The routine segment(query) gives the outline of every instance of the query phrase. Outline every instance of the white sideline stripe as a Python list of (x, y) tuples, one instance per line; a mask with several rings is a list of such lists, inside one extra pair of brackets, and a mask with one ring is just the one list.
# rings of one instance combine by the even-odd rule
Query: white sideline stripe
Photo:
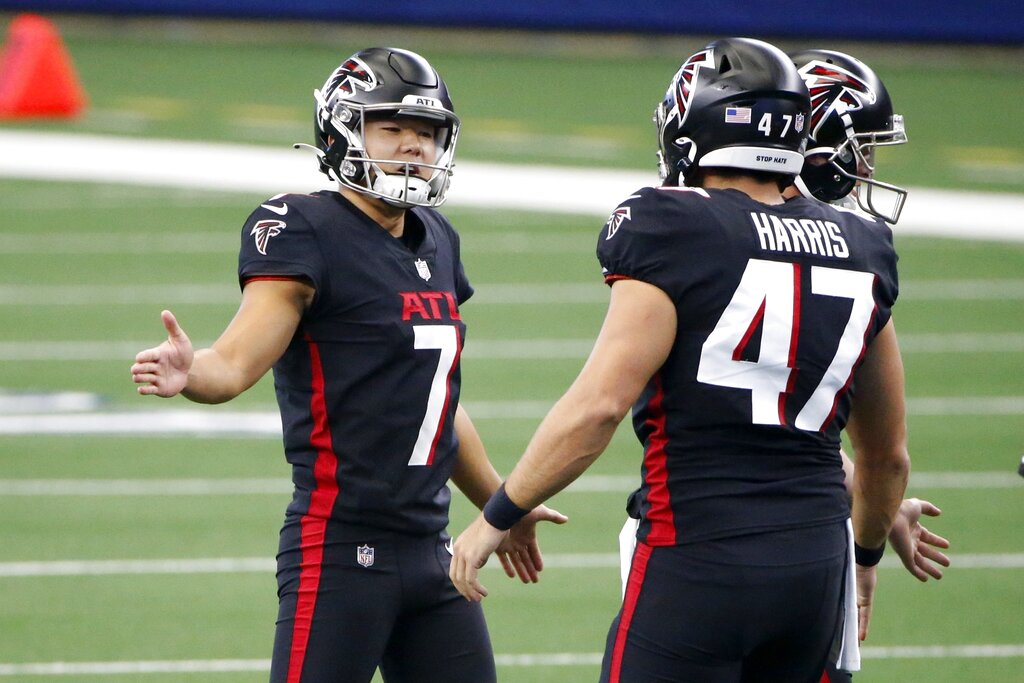
[[(194, 232), (153, 235), (140, 228), (134, 233), (90, 232), (32, 234), (28, 233), (6, 233), (0, 248), (1, 255), (64, 255), (79, 256), (84, 254), (123, 255), (182, 254), (238, 254), (239, 238), (235, 231), (226, 230), (215, 234)], [(582, 232), (549, 234), (512, 231), (482, 235), (478, 238), (463, 233), (462, 254), (559, 253), (591, 253), (598, 238), (599, 221), (595, 221), (592, 232)]]
[[(0, 285), (0, 306), (160, 305), (167, 306), (178, 304), (203, 305), (237, 305), (241, 295), (236, 284), (197, 284), (137, 285), (130, 286), (81, 284), (67, 285)], [(593, 282), (564, 283), (474, 283), (476, 293), (468, 305), (538, 305), (608, 304), (609, 289), (596, 278)], [(1024, 279), (1002, 280), (912, 281), (901, 284), (900, 301), (1013, 301), (1024, 299)]]
[[(7, 391), (0, 388), (0, 414), (6, 415), (32, 413), (60, 413), (90, 411), (97, 411), (102, 407), (104, 400), (100, 395), (89, 392), (67, 391), (48, 392), (36, 391)], [(0, 356), (0, 360), (11, 360)]]
[(81, 496), (85, 497), (134, 496), (152, 497), (157, 496), (216, 496), (249, 495), (286, 495), (293, 490), (293, 483), (285, 478), (226, 479), (51, 479), (0, 479), (0, 496)]
[(950, 300), (968, 301), (973, 300), (1015, 300), (1024, 298), (1024, 279), (971, 279), (969, 280), (912, 280), (900, 283), (899, 301)]
[[(64, 255), (79, 256), (87, 254), (122, 255), (185, 254), (238, 253), (239, 237), (232, 233), (204, 233), (196, 232), (165, 234), (153, 234), (140, 227), (134, 233), (108, 233), (92, 232), (32, 234), (28, 233), (7, 233), (0, 247), (0, 255)], [(238, 226), (240, 235), (241, 222)]]
[(184, 673), (208, 673), (270, 671), (270, 659), (227, 659), (223, 660), (198, 660), (83, 662), (56, 662), (13, 664), (0, 664), (0, 676), (22, 676), (33, 675), (42, 676), (65, 675), (77, 676), (88, 675), (126, 675)]
[[(239, 672), (269, 671), (271, 660), (261, 659), (244, 660), (196, 660), (117, 662), (65, 662), (18, 664), (0, 664), (0, 676), (43, 675), (102, 675)], [(970, 645), (956, 646), (864, 647), (860, 651), (863, 657), (870, 659), (930, 658), (999, 658), (1024, 656), (1024, 645)], [(497, 666), (512, 667), (561, 666), (599, 666), (602, 659), (602, 653), (552, 653), (540, 654), (495, 655)]]
[[(293, 149), (169, 140), (145, 140), (96, 135), (10, 130), (0, 132), (0, 176), (59, 182), (72, 181), (172, 187), (196, 187), (210, 190), (246, 193), (304, 192), (332, 185), (317, 170), (311, 154)], [(493, 209), (530, 210), (607, 217), (619, 202), (640, 187), (658, 183), (655, 172), (497, 164), (481, 162), (460, 162), (452, 183), (450, 205)], [(975, 239), (1024, 240), (1024, 195), (935, 190), (913, 188), (897, 229), (900, 234), (923, 234)], [(56, 157), (65, 163), (52, 164)]]
[(1010, 644), (994, 644), (990, 645), (913, 646), (869, 646), (860, 648), (862, 656), (871, 659), (907, 659), (930, 658), (1008, 658), (1024, 656), (1024, 645)]
[[(288, 495), (292, 490), (292, 484), (286, 477), (276, 478), (206, 478), (184, 479), (0, 479), (0, 496), (18, 497), (61, 496), (89, 497), (94, 496), (185, 496)], [(1024, 487), (1024, 481), (1011, 470), (972, 472), (915, 472), (911, 474), (909, 489), (998, 489)], [(605, 475), (585, 474), (567, 488), (565, 493), (627, 493), (637, 487), (638, 475)]]
[[(212, 660), (163, 660), (135, 661), (11, 663), (0, 664), (0, 676), (111, 675), (186, 673), (267, 672), (270, 668), (270, 659), (216, 659)], [(861, 648), (861, 655), (867, 659), (914, 659), (927, 658), (950, 659), (973, 658), (1009, 658), (1024, 657), (1024, 644), (984, 644), (978, 645), (891, 646), (866, 646)], [(598, 652), (579, 653), (495, 654), (496, 665), (502, 667), (599, 666), (604, 655)]]
[(907, 353), (1003, 353), (1024, 351), (1024, 333), (1008, 332), (1004, 333), (955, 333), (951, 334), (935, 333), (911, 333), (899, 335), (899, 345), (902, 352)]
[[(208, 558), (186, 559), (25, 561), (0, 562), (0, 578), (136, 575), (275, 573), (276, 561), (273, 557), (257, 558)], [(1024, 553), (1003, 554), (972, 554), (950, 555), (951, 567), (948, 571), (971, 569), (994, 570), (1011, 570), (1024, 569)], [(620, 567), (618, 553), (568, 553), (564, 554), (545, 554), (544, 565), (546, 569), (603, 569)], [(885, 557), (879, 567), (887, 569), (903, 568), (897, 557)], [(500, 569), (500, 563), (492, 560), (484, 568), (492, 570)]]
[(907, 410), (910, 415), (926, 416), (967, 415), (1015, 415), (1024, 414), (1024, 396), (1008, 396), (1006, 397), (953, 397), (911, 398), (906, 400)]
[[(159, 338), (139, 342), (123, 341), (114, 342), (94, 341), (16, 341), (0, 342), (0, 361), (122, 361), (129, 365), (137, 352), (155, 344)], [(592, 339), (537, 339), (503, 340), (471, 339), (466, 345), (461, 357), (479, 359), (585, 359), (595, 343)], [(1024, 335), (1021, 335), (1021, 350), (1024, 350)], [(203, 346), (204, 342), (196, 340), (196, 345)], [(4, 398), (0, 392), (0, 402)], [(998, 345), (998, 338), (993, 342)]]
[[(232, 411), (184, 408), (180, 409), (66, 413), (62, 414), (38, 413), (0, 415), (0, 435), (33, 434), (83, 434), (101, 435), (124, 434), (165, 435), (209, 435), (280, 438), (282, 430), (278, 411)], [(907, 401), (908, 414), (920, 416), (1014, 416), (1024, 414), (1024, 396), (1002, 397), (952, 397), (912, 398)], [(476, 419), (517, 419), (540, 420), (546, 415), (552, 404), (548, 401), (482, 401), (467, 403), (467, 411)]]
[[(108, 361), (117, 360), (129, 363), (138, 351), (152, 345), (154, 339), (143, 342), (73, 341), (12, 341), (0, 342), (0, 361)], [(540, 360), (586, 359), (593, 346), (593, 339), (518, 339), (500, 340), (471, 338), (466, 345), (462, 357), (471, 359)], [(905, 353), (1011, 353), (1024, 352), (1024, 333), (1010, 332), (986, 333), (908, 333), (900, 336), (900, 348)], [(0, 406), (4, 397), (0, 392)], [(199, 346), (206, 345), (197, 339)]]

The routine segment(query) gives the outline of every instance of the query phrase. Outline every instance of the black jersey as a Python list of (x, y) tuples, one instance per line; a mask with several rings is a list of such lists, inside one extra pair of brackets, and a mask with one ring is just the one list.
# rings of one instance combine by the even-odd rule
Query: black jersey
[(637, 538), (651, 545), (672, 545), (831, 522), (849, 515), (839, 452), (840, 434), (850, 412), (853, 374), (867, 347), (888, 320), (897, 295), (896, 258), (888, 225), (811, 200), (799, 198), (780, 205), (765, 205), (736, 190), (665, 188), (644, 188), (624, 201), (612, 214), (599, 239), (597, 252), (607, 283), (626, 277), (656, 285), (673, 300), (678, 318), (675, 341), (667, 361), (651, 379), (633, 409), (634, 430), (644, 447), (642, 519)]
[(261, 278), (297, 278), (309, 281), (317, 292), (287, 350), (274, 366), (274, 382), (283, 424), (285, 454), (292, 468), (295, 493), (288, 514), (319, 520), (334, 520), (354, 529), (379, 528), (414, 534), (436, 533), (447, 526), (450, 493), (446, 485), (453, 467), (458, 444), (453, 424), (460, 391), (459, 361), (466, 331), (458, 307), (473, 294), (461, 263), (458, 235), (444, 217), (432, 209), (413, 208), (406, 213), (405, 239), (396, 239), (336, 192), (323, 191), (307, 195), (279, 195), (254, 210), (243, 228), (238, 272), (241, 283)]

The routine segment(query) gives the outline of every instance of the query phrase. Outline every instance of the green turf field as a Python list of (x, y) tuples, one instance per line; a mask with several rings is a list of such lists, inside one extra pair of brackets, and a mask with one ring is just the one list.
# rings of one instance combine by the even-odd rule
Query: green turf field
[[(0, 434), (0, 681), (262, 681), (271, 645), (277, 602), (271, 560), (288, 495), (286, 467), (276, 437)], [(1024, 481), (1014, 474), (1024, 443), (1024, 244), (904, 237), (897, 234), (903, 290), (895, 313), (905, 351), (916, 495), (937, 502), (945, 514), (930, 526), (952, 540), (955, 566), (939, 583), (919, 584), (901, 569), (884, 568), (861, 681), (1024, 681)], [(53, 184), (3, 179), (0, 188), (0, 403), (9, 417), (28, 408), (29, 393), (84, 392), (98, 396), (98, 412), (139, 411), (130, 422), (145, 425), (146, 411), (221, 410), (136, 397), (127, 371), (135, 350), (160, 341), (160, 309), (170, 307), (197, 343), (211, 342), (235, 311), (237, 230), (260, 196), (87, 184)], [(148, 25), (114, 33), (102, 22), (66, 23), (66, 35), (94, 107), (82, 121), (1, 126), (284, 145), (309, 138), (310, 92), (340, 59), (364, 45), (402, 36), (348, 28), (318, 44), (294, 26), (276, 43), (272, 32), (175, 25), (170, 33)], [(469, 328), (462, 394), (500, 472), (510, 470), (544, 411), (571, 382), (601, 321), (606, 296), (592, 252), (600, 218), (454, 209), (446, 211), (463, 236), (465, 266), (480, 295), (462, 309)], [(661, 55), (617, 39), (606, 50), (549, 36), (522, 36), (527, 55), (505, 38), (493, 54), (477, 39), (447, 51), (438, 36), (412, 33), (408, 46), (425, 52), (446, 76), (466, 125), (459, 156), (469, 159), (645, 168), (653, 157), (648, 116), (679, 60), (700, 42), (681, 38), (679, 54)], [(492, 595), (485, 602), (502, 681), (569, 683), (595, 680), (606, 629), (618, 605), (618, 570), (610, 561), (639, 450), (623, 428), (590, 475), (609, 475), (554, 499), (572, 522), (541, 537), (552, 564), (538, 586), (519, 586), (492, 569), (483, 574)], [(1024, 133), (1010, 115), (982, 119), (972, 108), (983, 100), (990, 111), (1009, 108), (1024, 87), (1024, 71), (971, 49), (957, 58), (914, 53), (905, 65), (891, 48), (862, 46), (864, 58), (879, 69), (907, 117), (912, 143), (886, 156), (894, 182), (1024, 192)], [(273, 412), (272, 388), (266, 379), (226, 408)], [(516, 284), (546, 286), (548, 299), (518, 304), (506, 293)], [(495, 350), (503, 339), (541, 350), (537, 358), (506, 357)], [(208, 480), (237, 485), (239, 492), (218, 497), (188, 488)], [(456, 493), (451, 531), (459, 531), (474, 513)], [(163, 661), (178, 673), (144, 673), (130, 666)], [(107, 668), (58, 671), (54, 663), (93, 663)], [(511, 236), (520, 249), (496, 249), (497, 239)], [(234, 565), (185, 563), (199, 560), (233, 561)]]

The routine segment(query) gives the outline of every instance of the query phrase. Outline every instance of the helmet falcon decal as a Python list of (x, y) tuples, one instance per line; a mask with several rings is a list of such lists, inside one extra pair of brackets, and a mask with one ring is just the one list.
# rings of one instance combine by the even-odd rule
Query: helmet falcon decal
[(812, 61), (799, 70), (809, 90), (811, 102), (811, 137), (816, 138), (823, 120), (832, 113), (841, 116), (849, 111), (859, 111), (865, 106), (873, 105), (878, 99), (876, 94), (867, 83), (852, 73), (833, 65), (818, 61)]
[(698, 71), (703, 67), (714, 68), (714, 59), (712, 50), (706, 49), (691, 56), (679, 69), (670, 86), (670, 94), (674, 95), (675, 106), (668, 113), (668, 118), (678, 117), (680, 126), (685, 119), (695, 91), (694, 84)]
[(370, 68), (355, 56), (347, 60), (334, 71), (325, 84), (323, 92), (335, 92), (337, 97), (342, 99), (353, 96), (356, 88), (368, 92), (377, 87), (378, 79)]

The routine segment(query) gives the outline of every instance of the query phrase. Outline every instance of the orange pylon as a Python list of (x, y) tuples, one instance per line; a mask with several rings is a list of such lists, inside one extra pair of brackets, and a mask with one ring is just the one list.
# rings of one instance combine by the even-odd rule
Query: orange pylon
[(15, 17), (9, 28), (7, 41), (0, 56), (0, 118), (72, 117), (82, 112), (86, 105), (86, 95), (79, 81), (70, 56), (56, 28), (50, 20), (36, 14), (22, 14)]

